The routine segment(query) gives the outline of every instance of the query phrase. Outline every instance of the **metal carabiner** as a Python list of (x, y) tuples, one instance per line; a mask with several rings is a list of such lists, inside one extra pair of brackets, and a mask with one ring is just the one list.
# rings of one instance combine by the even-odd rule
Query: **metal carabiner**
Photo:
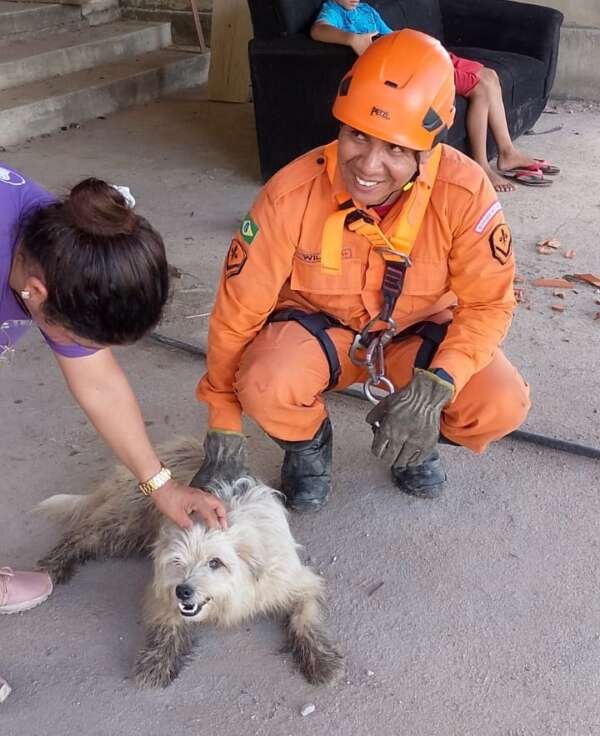
[(367, 379), (363, 385), (363, 392), (368, 401), (375, 405), (376, 405), (386, 396), (379, 397), (374, 394), (373, 390), (383, 385), (387, 396), (395, 392), (395, 388), (392, 382), (386, 376), (381, 376), (376, 384), (371, 378)]
[[(353, 364), (360, 366), (367, 366), (369, 360), (372, 355), (371, 349), (378, 336), (371, 333), (371, 329), (379, 320), (381, 316), (378, 315), (370, 320), (366, 326), (360, 332), (355, 335), (354, 339), (349, 351), (349, 356)], [(364, 350), (366, 354), (364, 358), (360, 358), (358, 354), (360, 350)]]

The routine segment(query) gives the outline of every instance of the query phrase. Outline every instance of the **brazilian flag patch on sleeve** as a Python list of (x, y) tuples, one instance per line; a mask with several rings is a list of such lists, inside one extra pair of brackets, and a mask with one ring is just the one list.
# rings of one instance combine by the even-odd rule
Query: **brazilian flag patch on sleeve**
[(240, 232), (245, 242), (249, 245), (251, 245), (259, 231), (259, 227), (254, 221), (249, 213), (248, 213), (243, 220), (240, 227)]

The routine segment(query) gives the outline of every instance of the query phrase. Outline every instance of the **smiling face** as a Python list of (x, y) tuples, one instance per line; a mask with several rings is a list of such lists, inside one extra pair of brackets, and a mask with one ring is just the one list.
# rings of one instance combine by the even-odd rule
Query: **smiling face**
[(366, 206), (390, 204), (401, 195), (403, 186), (414, 176), (418, 168), (418, 153), (414, 151), (371, 136), (344, 124), (341, 128), (338, 138), (338, 164), (346, 189), (352, 198)]

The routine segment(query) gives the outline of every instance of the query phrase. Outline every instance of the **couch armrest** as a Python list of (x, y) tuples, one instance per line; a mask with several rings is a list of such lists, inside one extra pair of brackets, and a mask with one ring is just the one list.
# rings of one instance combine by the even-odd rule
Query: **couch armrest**
[(561, 24), (564, 18), (561, 12), (548, 7), (504, 0), (440, 0), (444, 33), (444, 43), (448, 46), (465, 46), (517, 53), (539, 59), (549, 67), (556, 58)]

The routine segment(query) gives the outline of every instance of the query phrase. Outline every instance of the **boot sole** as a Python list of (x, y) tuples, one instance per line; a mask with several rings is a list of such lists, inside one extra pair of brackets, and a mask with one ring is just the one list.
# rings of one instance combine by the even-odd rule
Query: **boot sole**
[(327, 503), (327, 499), (317, 504), (296, 504), (293, 502), (287, 504), (289, 509), (298, 513), (316, 513), (320, 511)]
[(396, 487), (405, 494), (410, 495), (414, 497), (433, 500), (439, 498), (443, 492), (443, 487), (442, 485), (432, 488), (420, 490), (408, 488), (397, 483), (395, 483)]

